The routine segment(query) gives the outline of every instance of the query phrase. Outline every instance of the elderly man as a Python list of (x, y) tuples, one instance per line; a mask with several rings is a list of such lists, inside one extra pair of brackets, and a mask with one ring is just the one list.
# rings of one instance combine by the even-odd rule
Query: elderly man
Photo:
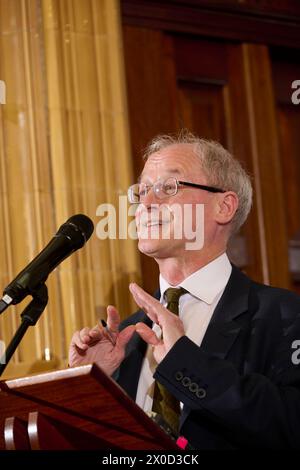
[[(121, 323), (116, 307), (109, 306), (107, 310), (108, 332), (97, 327), (83, 329), (73, 335), (68, 363), (72, 366), (96, 362), (121, 385), (145, 411), (156, 410), (197, 449), (284, 448), (300, 448), (300, 371), (298, 362), (293, 359), (295, 341), (300, 340), (300, 297), (291, 292), (255, 283), (230, 263), (226, 254), (228, 239), (244, 223), (251, 208), (252, 190), (249, 178), (239, 163), (221, 145), (188, 134), (174, 138), (162, 135), (151, 142), (146, 152), (146, 162), (138, 183), (129, 189), (130, 202), (138, 204), (136, 219), (140, 251), (156, 259), (160, 269), (159, 291), (154, 298), (134, 283), (128, 287), (141, 310)], [(191, 232), (195, 238), (202, 232), (204, 241), (196, 250), (191, 241)], [(178, 227), (187, 221), (191, 224), (191, 231), (178, 236)], [(204, 209), (204, 219), (197, 217), (199, 207)]]

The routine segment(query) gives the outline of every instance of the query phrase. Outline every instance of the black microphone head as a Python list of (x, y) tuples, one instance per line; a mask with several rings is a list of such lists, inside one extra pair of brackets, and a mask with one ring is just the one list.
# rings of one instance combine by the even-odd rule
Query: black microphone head
[(60, 263), (75, 251), (83, 246), (93, 233), (94, 226), (92, 221), (86, 216), (82, 214), (78, 214), (71, 217), (61, 226), (55, 235), (46, 246), (16, 277), (4, 290), (4, 295), (10, 296), (10, 303), (15, 304), (21, 301), (29, 294), (33, 295), (36, 288), (46, 281), (51, 271)]
[(72, 243), (75, 250), (83, 246), (86, 242), (91, 236), (93, 232), (94, 228), (94, 224), (90, 218), (83, 214), (78, 214), (69, 218), (59, 229), (56, 235), (58, 236), (62, 234), (68, 237)]

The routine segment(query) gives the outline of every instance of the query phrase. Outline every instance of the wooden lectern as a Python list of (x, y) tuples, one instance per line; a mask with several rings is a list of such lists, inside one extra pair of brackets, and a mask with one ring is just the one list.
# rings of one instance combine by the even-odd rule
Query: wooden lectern
[(94, 364), (6, 381), (0, 381), (0, 450), (109, 450), (113, 449), (140, 450), (164, 450), (179, 449), (174, 441), (136, 405), (132, 399), (109, 377), (98, 367)]

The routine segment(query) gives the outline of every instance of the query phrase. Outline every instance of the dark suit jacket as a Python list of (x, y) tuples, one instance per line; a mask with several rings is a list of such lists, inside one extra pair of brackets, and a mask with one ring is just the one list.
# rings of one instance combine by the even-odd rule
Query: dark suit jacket
[[(157, 368), (154, 377), (168, 388), (184, 405), (181, 418), (180, 434), (185, 436), (195, 449), (281, 448), (300, 448), (300, 365), (293, 363), (292, 356), (295, 351), (292, 347), (293, 342), (300, 339), (300, 297), (292, 292), (255, 283), (234, 267), (231, 276), (213, 315), (200, 348), (185, 336), (178, 340)], [(127, 348), (126, 356), (116, 375), (117, 382), (135, 399), (142, 362), (147, 345), (138, 335), (134, 335)], [(152, 323), (142, 310), (123, 321), (122, 327), (142, 321), (151, 327)]]

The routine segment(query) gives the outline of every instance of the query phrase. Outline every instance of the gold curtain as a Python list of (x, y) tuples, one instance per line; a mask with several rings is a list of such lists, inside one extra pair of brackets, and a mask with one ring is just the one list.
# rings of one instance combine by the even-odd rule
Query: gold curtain
[[(129, 145), (119, 5), (117, 0), (0, 0), (0, 78), (6, 84), (6, 103), (0, 106), (0, 186), (1, 196), (0, 205), (1, 223), (0, 272), (1, 290), (42, 249), (65, 220), (74, 214), (85, 213), (98, 225), (97, 207), (103, 203), (114, 204), (117, 216), (119, 196), (124, 195), (132, 179)], [(65, 366), (69, 341), (75, 329), (94, 324), (100, 316), (105, 317), (107, 304), (115, 304), (124, 318), (135, 308), (127, 287), (131, 280), (140, 281), (140, 270), (136, 242), (130, 239), (121, 240), (117, 238), (100, 240), (95, 233), (85, 247), (63, 262), (50, 276), (47, 283), (49, 290), (49, 303), (37, 326), (30, 328), (8, 367), (4, 377), (16, 376)], [(0, 319), (0, 340), (8, 343), (20, 322), (20, 314), (26, 304), (25, 300), (20, 306), (7, 309)]]

